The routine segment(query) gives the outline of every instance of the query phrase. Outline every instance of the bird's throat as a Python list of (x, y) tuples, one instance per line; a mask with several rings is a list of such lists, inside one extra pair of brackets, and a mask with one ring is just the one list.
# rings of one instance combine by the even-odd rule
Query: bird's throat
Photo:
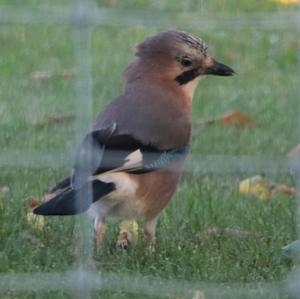
[(203, 79), (203, 76), (198, 76), (193, 80), (187, 83), (180, 86), (180, 87), (185, 95), (187, 97), (191, 100), (192, 100), (195, 92), (200, 80)]

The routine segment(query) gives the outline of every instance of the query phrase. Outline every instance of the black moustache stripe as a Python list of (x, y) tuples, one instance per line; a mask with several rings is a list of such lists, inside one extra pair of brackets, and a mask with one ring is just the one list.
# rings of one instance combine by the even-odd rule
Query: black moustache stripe
[(199, 74), (198, 69), (193, 69), (186, 71), (181, 74), (174, 79), (181, 85), (185, 84), (191, 81), (196, 78)]

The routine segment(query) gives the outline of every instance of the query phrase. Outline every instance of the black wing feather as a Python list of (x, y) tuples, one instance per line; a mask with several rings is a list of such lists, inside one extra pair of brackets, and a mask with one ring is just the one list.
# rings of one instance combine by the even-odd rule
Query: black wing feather
[(83, 183), (92, 175), (96, 175), (122, 167), (126, 161), (127, 156), (137, 150), (141, 151), (143, 158), (143, 165), (137, 169), (133, 169), (123, 170), (126, 172), (138, 174), (139, 173), (144, 173), (156, 170), (160, 168), (168, 167), (173, 162), (184, 159), (189, 148), (188, 146), (175, 149), (165, 150), (160, 150), (152, 145), (142, 143), (131, 135), (127, 134), (118, 135), (118, 134), (108, 136), (101, 131), (96, 131), (89, 134), (83, 142), (76, 157), (76, 162), (73, 170), (72, 185), (74, 188), (78, 188)]
[[(117, 134), (115, 124), (107, 129), (90, 132), (84, 139), (76, 155), (75, 163), (72, 175), (58, 183), (51, 191), (54, 193), (61, 190), (61, 192), (48, 201), (37, 207), (33, 212), (40, 215), (72, 215), (85, 212), (93, 202), (115, 190), (115, 185), (112, 183), (107, 183), (97, 180), (92, 180), (90, 190), (88, 184), (89, 177), (123, 167), (128, 155), (137, 150), (141, 151), (143, 160), (141, 166), (134, 168), (126, 168), (122, 170), (129, 173), (139, 174), (157, 170), (162, 168), (169, 167), (173, 162), (184, 159), (188, 150), (188, 146), (176, 149), (164, 150), (160, 150), (151, 145), (144, 144), (129, 134)], [(89, 190), (93, 191), (89, 197)]]
[[(87, 211), (91, 204), (98, 200), (102, 197), (110, 193), (115, 190), (115, 185), (112, 183), (106, 183), (96, 180), (95, 180), (90, 183), (91, 184), (89, 187), (87, 182), (79, 189), (77, 190), (69, 188), (56, 196), (50, 200), (42, 204), (33, 210), (34, 213), (40, 215), (73, 215), (81, 213)], [(93, 191), (92, 192), (91, 196), (89, 196), (89, 190)], [(80, 200), (83, 198), (85, 200)], [(91, 199), (90, 201), (87, 199)]]
[(65, 189), (69, 187), (70, 187), (71, 181), (71, 177), (68, 177), (59, 182), (53, 187), (49, 190), (49, 193), (53, 193), (59, 190)]
[(94, 174), (101, 164), (103, 160), (103, 156), (107, 140), (113, 135), (116, 130), (116, 123), (112, 123), (114, 124), (106, 129), (93, 131), (86, 135), (79, 148), (76, 155), (75, 160), (75, 164), (73, 168), (73, 172), (71, 178), (71, 183), (72, 187), (77, 189), (86, 182), (91, 174)]

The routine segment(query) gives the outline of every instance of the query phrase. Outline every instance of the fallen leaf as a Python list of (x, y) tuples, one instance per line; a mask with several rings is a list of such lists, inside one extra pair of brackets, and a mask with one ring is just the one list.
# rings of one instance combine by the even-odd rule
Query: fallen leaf
[(253, 122), (248, 115), (242, 112), (236, 111), (237, 112), (232, 112), (227, 114), (223, 116), (223, 124), (226, 125), (234, 125), (240, 127), (249, 127), (253, 125)]
[(28, 197), (26, 200), (27, 204), (32, 210), (38, 206), (39, 205), (39, 201), (34, 197)]
[(44, 227), (45, 225), (45, 221), (43, 216), (38, 216), (34, 214), (32, 213), (34, 212), (28, 212), (27, 215), (27, 223), (31, 225), (34, 228), (41, 231)]
[(241, 181), (239, 185), (239, 189), (240, 193), (248, 194), (252, 194), (260, 198), (261, 199), (265, 200), (269, 198), (271, 194), (271, 189), (267, 180), (263, 177), (259, 175), (253, 177), (245, 179), (246, 180)]
[(56, 196), (59, 191), (56, 193), (46, 193), (39, 199), (33, 196), (28, 197), (26, 200), (25, 200), (28, 206), (31, 210), (31, 211), (41, 204), (42, 203), (49, 201), (51, 199)]
[(66, 79), (71, 79), (75, 77), (76, 73), (77, 72), (73, 69), (66, 69), (68, 70), (56, 71), (42, 71), (40, 70), (32, 72), (30, 76), (32, 81), (46, 81), (53, 78)]
[(299, 144), (291, 150), (289, 152), (287, 155), (288, 158), (293, 158), (300, 157), (300, 144)]
[(66, 114), (50, 115), (46, 116), (42, 119), (37, 120), (33, 122), (33, 125), (36, 126), (45, 126), (55, 124), (62, 124), (70, 121), (74, 119), (74, 114), (68, 113)]
[(296, 189), (294, 187), (290, 187), (286, 185), (282, 184), (275, 184), (274, 187), (273, 192), (275, 191), (283, 194), (288, 196), (292, 196), (296, 195)]
[(242, 128), (245, 128), (252, 127), (254, 124), (253, 120), (249, 117), (246, 113), (238, 111), (234, 111), (236, 112), (231, 112), (226, 114), (222, 116), (204, 119), (196, 122), (196, 125), (203, 125), (207, 124), (208, 125), (218, 123), (225, 125), (223, 126), (228, 126), (230, 125)]
[(246, 180), (241, 181), (239, 185), (239, 189), (240, 193), (248, 194), (252, 194), (256, 196), (261, 199), (265, 200), (272, 197), (273, 196), (277, 193), (279, 193), (283, 194), (287, 196), (292, 196), (296, 195), (296, 189), (293, 187), (287, 186), (287, 185), (269, 181), (264, 177), (259, 175), (253, 177), (245, 179)]
[(288, 4), (299, 4), (300, 2), (300, 0), (274, 0), (274, 2), (281, 4), (287, 5)]

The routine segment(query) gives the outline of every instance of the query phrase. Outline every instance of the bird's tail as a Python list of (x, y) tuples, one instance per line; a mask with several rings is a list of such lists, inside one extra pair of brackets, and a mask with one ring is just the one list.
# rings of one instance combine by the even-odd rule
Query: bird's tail
[(43, 203), (34, 209), (33, 212), (35, 214), (48, 216), (53, 215), (73, 215), (82, 213), (88, 210), (91, 204), (95, 202), (104, 196), (110, 193), (115, 190), (115, 185), (112, 183), (107, 183), (97, 180), (93, 180), (95, 181), (90, 182), (90, 186), (86, 183), (80, 189), (75, 189), (69, 188), (60, 193), (52, 198), (48, 201)]

